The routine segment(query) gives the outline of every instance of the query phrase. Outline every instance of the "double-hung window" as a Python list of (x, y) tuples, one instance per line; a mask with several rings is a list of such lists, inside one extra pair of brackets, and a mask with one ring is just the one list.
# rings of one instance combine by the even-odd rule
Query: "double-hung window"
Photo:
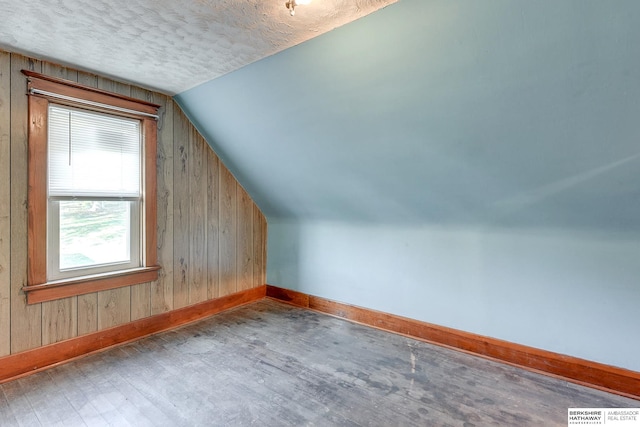
[(72, 108), (50, 103), (48, 111), (48, 194), (47, 217), (47, 280), (53, 280), (140, 267), (141, 181), (141, 152), (142, 135), (140, 120)]
[(155, 226), (156, 222), (156, 120), (157, 105), (83, 86), (76, 83), (24, 71), (28, 77), (29, 105), (28, 284), (23, 288), (30, 303), (38, 302), (151, 281), (157, 278)]

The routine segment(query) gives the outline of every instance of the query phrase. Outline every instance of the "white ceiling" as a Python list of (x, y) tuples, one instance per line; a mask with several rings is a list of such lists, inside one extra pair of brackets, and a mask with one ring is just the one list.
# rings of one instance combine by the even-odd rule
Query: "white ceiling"
[(283, 0), (0, 0), (0, 47), (117, 78), (171, 94), (176, 94), (334, 29), (397, 1), (393, 0), (315, 0), (310, 5), (298, 6), (295, 17), (290, 16)]

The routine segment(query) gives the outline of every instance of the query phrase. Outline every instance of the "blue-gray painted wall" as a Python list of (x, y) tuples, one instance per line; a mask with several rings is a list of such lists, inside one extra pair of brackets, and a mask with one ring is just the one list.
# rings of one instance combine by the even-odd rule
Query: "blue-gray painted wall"
[(640, 78), (640, 2), (633, 0), (498, 1), (401, 0), (387, 8), (317, 38), (178, 95), (177, 100), (267, 216), (269, 224), (268, 280), (271, 284), (640, 371), (637, 342), (625, 338), (636, 335), (640, 325), (640, 277), (637, 265), (640, 252)]
[(625, 368), (640, 371), (639, 308), (640, 240), (613, 233), (589, 234), (558, 229), (508, 229), (486, 230), (462, 227), (405, 226), (316, 221), (273, 221), (269, 223), (268, 282), (307, 293), (462, 330)]

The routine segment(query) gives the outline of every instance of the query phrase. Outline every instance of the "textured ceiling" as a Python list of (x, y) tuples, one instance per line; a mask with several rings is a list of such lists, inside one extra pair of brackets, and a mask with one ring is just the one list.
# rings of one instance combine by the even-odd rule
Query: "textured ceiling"
[(366, 15), (397, 0), (315, 0), (311, 4), (298, 7), (295, 17), (290, 17), (283, 0), (0, 0), (0, 47), (29, 54), (131, 82), (171, 94), (178, 93), (302, 42)]
[(640, 231), (640, 128), (638, 118), (640, 107), (640, 1), (622, 0), (613, 3), (590, 0), (493, 1), (403, 0), (365, 18), (178, 95), (178, 101), (271, 220), (284, 217), (308, 219), (509, 227), (557, 227)]

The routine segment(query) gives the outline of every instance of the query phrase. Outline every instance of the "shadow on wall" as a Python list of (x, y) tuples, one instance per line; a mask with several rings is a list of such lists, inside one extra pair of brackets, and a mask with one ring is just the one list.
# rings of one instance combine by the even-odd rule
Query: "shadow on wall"
[(272, 224), (270, 220), (269, 225), (268, 245), (267, 252), (268, 265), (278, 266), (272, 269), (267, 268), (267, 284), (281, 284), (288, 283), (290, 289), (297, 289), (295, 284), (301, 283), (302, 279), (300, 271), (301, 241), (301, 224), (293, 222), (289, 223), (282, 227), (280, 222), (275, 225), (276, 235), (272, 237)]

